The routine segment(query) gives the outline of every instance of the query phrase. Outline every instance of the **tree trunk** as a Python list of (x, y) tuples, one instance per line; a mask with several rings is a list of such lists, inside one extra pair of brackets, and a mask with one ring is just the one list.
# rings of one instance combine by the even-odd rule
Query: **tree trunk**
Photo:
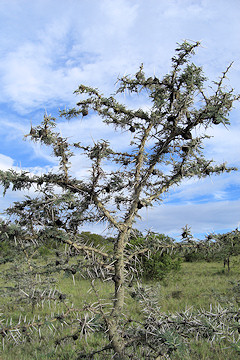
[(125, 343), (120, 325), (121, 318), (123, 309), (125, 292), (125, 278), (124, 269), (125, 265), (124, 258), (124, 251), (127, 240), (130, 233), (130, 228), (126, 228), (121, 232), (120, 232), (114, 249), (115, 255), (115, 273), (113, 277), (113, 280), (115, 284), (115, 293), (112, 312), (111, 313), (108, 320), (109, 336), (114, 350), (116, 354), (116, 359), (121, 360), (125, 359), (124, 353)]
[(124, 355), (124, 351), (125, 347), (124, 340), (121, 335), (119, 327), (116, 318), (112, 318), (114, 319), (110, 319), (108, 323), (109, 331), (109, 336), (111, 341), (112, 347), (116, 355), (115, 355), (114, 359), (119, 360), (125, 360), (126, 358)]
[(225, 257), (224, 260), (224, 269), (227, 264), (228, 272), (229, 274), (230, 269), (230, 257), (228, 256), (229, 257)]

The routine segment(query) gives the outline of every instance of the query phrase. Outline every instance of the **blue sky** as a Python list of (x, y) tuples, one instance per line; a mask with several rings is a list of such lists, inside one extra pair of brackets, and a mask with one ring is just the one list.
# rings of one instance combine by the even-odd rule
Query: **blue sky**
[[(77, 99), (73, 93), (80, 83), (99, 88), (106, 95), (113, 93), (117, 76), (125, 74), (134, 74), (143, 62), (146, 74), (162, 76), (170, 70), (170, 61), (177, 43), (187, 39), (202, 42), (193, 62), (202, 66), (209, 80), (216, 80), (230, 63), (235, 61), (228, 76), (230, 85), (240, 94), (240, 0), (234, 0), (143, 0), (33, 0), (0, 0), (0, 30), (1, 34), (0, 59), (0, 169), (14, 168), (28, 170), (35, 173), (41, 173), (55, 166), (48, 150), (23, 140), (23, 135), (29, 132), (30, 123), (36, 124), (40, 122), (45, 111), (57, 116), (58, 109), (74, 105)], [(170, 192), (161, 206), (155, 206), (150, 210), (140, 212), (144, 220), (139, 225), (140, 230), (149, 229), (174, 236), (181, 233), (181, 227), (188, 223), (195, 235), (232, 230), (240, 225), (240, 181), (239, 172), (201, 180), (189, 180)], [(216, 127), (209, 130), (209, 134), (215, 136), (206, 145), (206, 156), (220, 162), (227, 161), (228, 165), (240, 166), (240, 107), (237, 103), (230, 117), (232, 125), (227, 129), (223, 127)], [(79, 120), (60, 125), (60, 130), (67, 136), (73, 136), (77, 134), (79, 139), (94, 140), (109, 138), (113, 144), (124, 144), (128, 140), (122, 135), (112, 134), (108, 128), (103, 127), (94, 114), (80, 126)], [(12, 201), (23, 198), (23, 193), (9, 193), (4, 197), (0, 196), (0, 211), (9, 206)], [(76, 157), (73, 163), (73, 170), (77, 176), (85, 176), (87, 165), (80, 168)], [(100, 227), (95, 227), (95, 231), (101, 231)]]

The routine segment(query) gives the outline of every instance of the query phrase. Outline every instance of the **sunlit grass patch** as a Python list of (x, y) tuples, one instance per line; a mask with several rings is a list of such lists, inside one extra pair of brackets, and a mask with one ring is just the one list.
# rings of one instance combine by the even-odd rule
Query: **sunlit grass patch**
[(191, 306), (198, 308), (209, 308), (210, 304), (214, 305), (219, 303), (224, 306), (228, 306), (230, 302), (237, 306), (236, 297), (232, 291), (232, 286), (231, 282), (233, 282), (240, 278), (240, 270), (237, 259), (236, 259), (230, 273), (222, 272), (223, 268), (222, 263), (210, 263), (206, 262), (188, 263), (183, 263), (180, 272), (175, 274), (170, 274), (164, 281), (160, 282), (159, 297), (159, 301), (162, 311), (176, 311), (183, 310)]

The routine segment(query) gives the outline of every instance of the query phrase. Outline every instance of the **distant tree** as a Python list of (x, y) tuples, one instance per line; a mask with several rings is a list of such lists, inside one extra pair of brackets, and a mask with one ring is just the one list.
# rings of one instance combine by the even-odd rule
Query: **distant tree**
[[(76, 117), (86, 118), (94, 112), (115, 131), (125, 131), (132, 134), (132, 139), (127, 147), (122, 151), (114, 151), (107, 140), (101, 140), (91, 145), (86, 146), (80, 143), (72, 143), (56, 130), (57, 120), (46, 114), (41, 124), (30, 129), (29, 137), (33, 141), (49, 146), (53, 150), (53, 154), (59, 161), (59, 172), (52, 171), (38, 176), (25, 171), (18, 172), (13, 170), (0, 172), (0, 182), (4, 188), (4, 193), (12, 186), (12, 191), (29, 189), (34, 185), (39, 196), (16, 204), (7, 212), (21, 219), (21, 224), (31, 232), (54, 237), (60, 243), (66, 243), (74, 252), (83, 252), (97, 277), (104, 277), (115, 284), (111, 311), (102, 304), (100, 298), (98, 308), (105, 325), (102, 329), (108, 333), (109, 345), (102, 350), (113, 348), (115, 359), (128, 359), (128, 349), (139, 343), (139, 336), (129, 338), (126, 334), (133, 321), (128, 322), (124, 316), (124, 302), (129, 283), (132, 279), (130, 270), (135, 267), (133, 259), (137, 257), (137, 253), (129, 254), (127, 247), (139, 211), (163, 200), (166, 193), (172, 188), (180, 185), (183, 180), (195, 177), (202, 178), (236, 170), (225, 163), (215, 165), (212, 159), (206, 159), (203, 150), (205, 140), (209, 138), (205, 131), (211, 127), (229, 124), (229, 113), (239, 96), (225, 87), (224, 81), (231, 65), (223, 73), (219, 80), (212, 86), (208, 86), (201, 67), (191, 63), (190, 58), (200, 43), (183, 42), (176, 48), (176, 54), (172, 59), (172, 70), (160, 79), (156, 76), (146, 77), (142, 65), (134, 77), (126, 76), (119, 79), (116, 94), (107, 98), (96, 89), (82, 85), (74, 92), (81, 97), (75, 108), (60, 111), (60, 117), (69, 120)], [(113, 249), (108, 252), (83, 242), (78, 230), (83, 223), (103, 222), (116, 231), (116, 237)], [(85, 156), (91, 163), (91, 172), (88, 179), (78, 179), (72, 176), (70, 159), (75, 153)], [(138, 96), (140, 92), (150, 100), (152, 105), (148, 110), (129, 108), (118, 100), (125, 93)], [(162, 343), (155, 339), (150, 345), (146, 340), (149, 336), (142, 336), (149, 353), (158, 355)], [(77, 265), (74, 271), (82, 271)], [(143, 325), (142, 332), (147, 331)]]
[(181, 233), (182, 241), (180, 242), (180, 246), (182, 250), (182, 254), (184, 259), (186, 262), (190, 262), (202, 260), (208, 260), (209, 256), (209, 255), (212, 251), (212, 244), (207, 237), (205, 240), (201, 240), (195, 239), (193, 235), (192, 236), (191, 228), (187, 225), (182, 228), (182, 235)]
[(193, 238), (190, 228), (188, 226), (184, 226), (182, 234), (182, 240), (181, 245), (185, 245), (184, 249), (183, 254), (185, 261), (196, 261), (201, 260), (212, 261), (216, 261), (223, 260), (224, 269), (227, 266), (228, 273), (230, 270), (230, 256), (236, 256), (240, 254), (240, 231), (237, 229), (226, 233), (220, 234), (216, 234), (212, 233), (205, 236), (205, 239), (201, 240), (197, 240)]
[(228, 273), (230, 270), (230, 258), (231, 256), (235, 256), (240, 254), (240, 230), (236, 229), (232, 231), (227, 233), (222, 234), (212, 235), (212, 238), (214, 242), (214, 258), (221, 259), (223, 262), (224, 268), (227, 266)]

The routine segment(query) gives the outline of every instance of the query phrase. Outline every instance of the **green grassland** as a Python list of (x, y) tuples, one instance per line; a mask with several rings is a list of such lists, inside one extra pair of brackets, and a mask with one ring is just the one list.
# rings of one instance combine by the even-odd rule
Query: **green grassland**
[[(148, 287), (153, 288), (157, 297), (158, 305), (162, 312), (172, 313), (184, 311), (188, 309), (204, 309), (208, 310), (212, 307), (219, 306), (226, 307), (233, 306), (239, 308), (240, 298), (240, 288), (237, 283), (240, 279), (240, 256), (231, 258), (231, 269), (229, 273), (223, 267), (222, 262), (204, 262), (182, 263), (180, 271), (170, 273), (161, 281), (149, 281), (144, 284)], [(0, 359), (5, 360), (76, 359), (76, 354), (81, 350), (87, 350), (104, 346), (108, 339), (98, 334), (94, 334), (86, 339), (84, 336), (76, 341), (66, 341), (56, 346), (54, 339), (54, 329), (41, 333), (41, 341), (37, 333), (32, 335), (31, 341), (16, 345), (12, 342), (4, 344), (4, 350), (0, 349)], [(193, 360), (198, 359), (227, 360), (240, 358), (240, 351), (239, 344), (235, 347), (223, 341), (213, 341), (191, 339), (188, 347), (179, 349), (163, 359)], [(6, 283), (3, 277), (0, 277), (0, 311), (5, 319), (17, 323), (20, 315), (32, 319), (34, 315), (42, 317), (48, 314), (64, 311), (64, 303), (46, 303), (30, 306), (21, 301), (10, 296), (6, 289), (14, 285), (10, 282)], [(75, 308), (81, 308), (96, 301), (96, 294), (91, 290), (91, 280), (83, 279), (77, 272), (74, 278), (61, 272), (57, 272), (55, 276), (56, 282), (52, 285), (67, 297), (69, 306), (73, 303)], [(129, 294), (126, 298), (126, 314), (141, 321), (142, 312), (138, 301)], [(95, 285), (100, 298), (107, 300), (112, 296), (113, 289), (109, 283), (97, 281)], [(0, 264), (1, 274), (11, 269), (12, 263)], [(61, 332), (61, 337), (74, 330), (63, 325)], [(41, 262), (37, 258), (34, 262)], [(101, 359), (100, 356), (93, 359)], [(22, 268), (27, 266), (23, 263)]]

